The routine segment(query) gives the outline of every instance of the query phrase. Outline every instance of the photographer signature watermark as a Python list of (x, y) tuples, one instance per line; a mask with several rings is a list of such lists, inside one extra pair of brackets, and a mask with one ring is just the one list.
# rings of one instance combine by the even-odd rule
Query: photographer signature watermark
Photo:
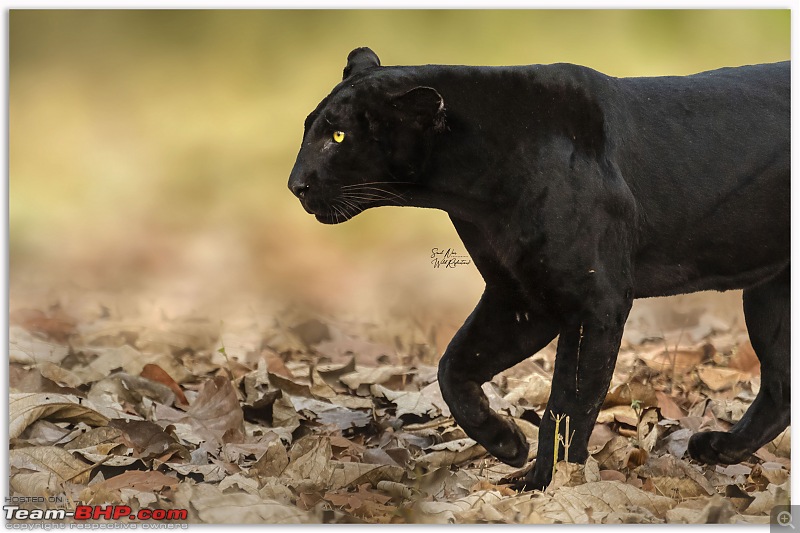
[(467, 254), (458, 254), (453, 248), (441, 249), (435, 247), (431, 249), (431, 263), (434, 268), (454, 268), (460, 265), (468, 265), (472, 262), (470, 258)]

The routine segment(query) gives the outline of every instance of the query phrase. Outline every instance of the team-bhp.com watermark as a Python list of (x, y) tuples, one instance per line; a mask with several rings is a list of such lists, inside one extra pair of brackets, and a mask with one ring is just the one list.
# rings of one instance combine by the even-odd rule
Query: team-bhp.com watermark
[(73, 509), (56, 508), (38, 509), (21, 508), (17, 505), (3, 505), (3, 511), (6, 529), (18, 529), (22, 530), (33, 529), (121, 529), (184, 529), (188, 527), (185, 521), (188, 517), (188, 511), (184, 509), (140, 509), (135, 511), (128, 505), (78, 505)]

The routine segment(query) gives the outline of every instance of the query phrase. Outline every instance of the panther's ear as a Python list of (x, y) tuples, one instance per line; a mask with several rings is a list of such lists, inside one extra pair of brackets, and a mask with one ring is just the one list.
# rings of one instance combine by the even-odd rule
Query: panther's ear
[(419, 179), (424, 173), (436, 144), (435, 138), (446, 129), (445, 118), (445, 106), (443, 98), (437, 90), (426, 86), (418, 86), (407, 91), (390, 97), (382, 104), (382, 109), (373, 116), (367, 115), (373, 136), (383, 145), (393, 176), (412, 181)]
[(400, 111), (405, 118), (410, 118), (425, 129), (431, 128), (436, 132), (442, 132), (445, 128), (445, 108), (444, 101), (440, 93), (431, 87), (419, 86), (397, 96), (392, 99), (392, 105)]
[(347, 58), (347, 63), (343, 71), (343, 80), (360, 71), (370, 68), (380, 66), (380, 61), (377, 55), (368, 47), (362, 47), (354, 49), (350, 52)]

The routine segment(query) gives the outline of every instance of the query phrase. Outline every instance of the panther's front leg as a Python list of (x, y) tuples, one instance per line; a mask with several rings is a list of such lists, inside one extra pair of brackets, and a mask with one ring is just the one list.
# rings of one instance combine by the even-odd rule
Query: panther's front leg
[(514, 422), (493, 412), (480, 386), (498, 373), (518, 363), (546, 346), (558, 334), (558, 325), (536, 306), (532, 306), (511, 284), (488, 285), (478, 305), (452, 340), (439, 363), (439, 382), (443, 397), (456, 421), (468, 435), (482, 445), (494, 456), (511, 466), (522, 466), (527, 459), (529, 445)]
[[(619, 305), (611, 307), (600, 307), (580, 320), (560, 332), (550, 398), (539, 429), (539, 440), (536, 464), (517, 488), (543, 490), (551, 481), (554, 455), (556, 416), (570, 416), (569, 436), (565, 436), (565, 423), (560, 424), (560, 434), (566, 438), (571, 437), (568, 455), (569, 462), (582, 463), (588, 458), (588, 441), (609, 386), (620, 344), (623, 328), (631, 303), (630, 298), (619, 298)], [(564, 460), (564, 447), (559, 445), (558, 458)]]

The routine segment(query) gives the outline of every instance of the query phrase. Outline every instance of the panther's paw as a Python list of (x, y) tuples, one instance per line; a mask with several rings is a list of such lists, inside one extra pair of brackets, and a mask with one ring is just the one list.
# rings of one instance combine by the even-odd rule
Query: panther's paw
[[(535, 466), (524, 477), (515, 481), (511, 486), (515, 490), (520, 492), (536, 490), (543, 491), (550, 484), (552, 472), (552, 468), (538, 468)], [(537, 465), (540, 463), (537, 459)]]
[(693, 434), (689, 441), (688, 450), (692, 459), (708, 464), (735, 464), (747, 460), (753, 452), (747, 445), (746, 440), (742, 435), (736, 435), (726, 432), (710, 431)]
[(488, 452), (499, 460), (511, 466), (520, 467), (524, 465), (527, 461), (529, 450), (529, 444), (525, 436), (514, 422), (506, 419), (502, 419), (502, 424), (501, 429), (482, 441), (475, 439), (481, 442)]

